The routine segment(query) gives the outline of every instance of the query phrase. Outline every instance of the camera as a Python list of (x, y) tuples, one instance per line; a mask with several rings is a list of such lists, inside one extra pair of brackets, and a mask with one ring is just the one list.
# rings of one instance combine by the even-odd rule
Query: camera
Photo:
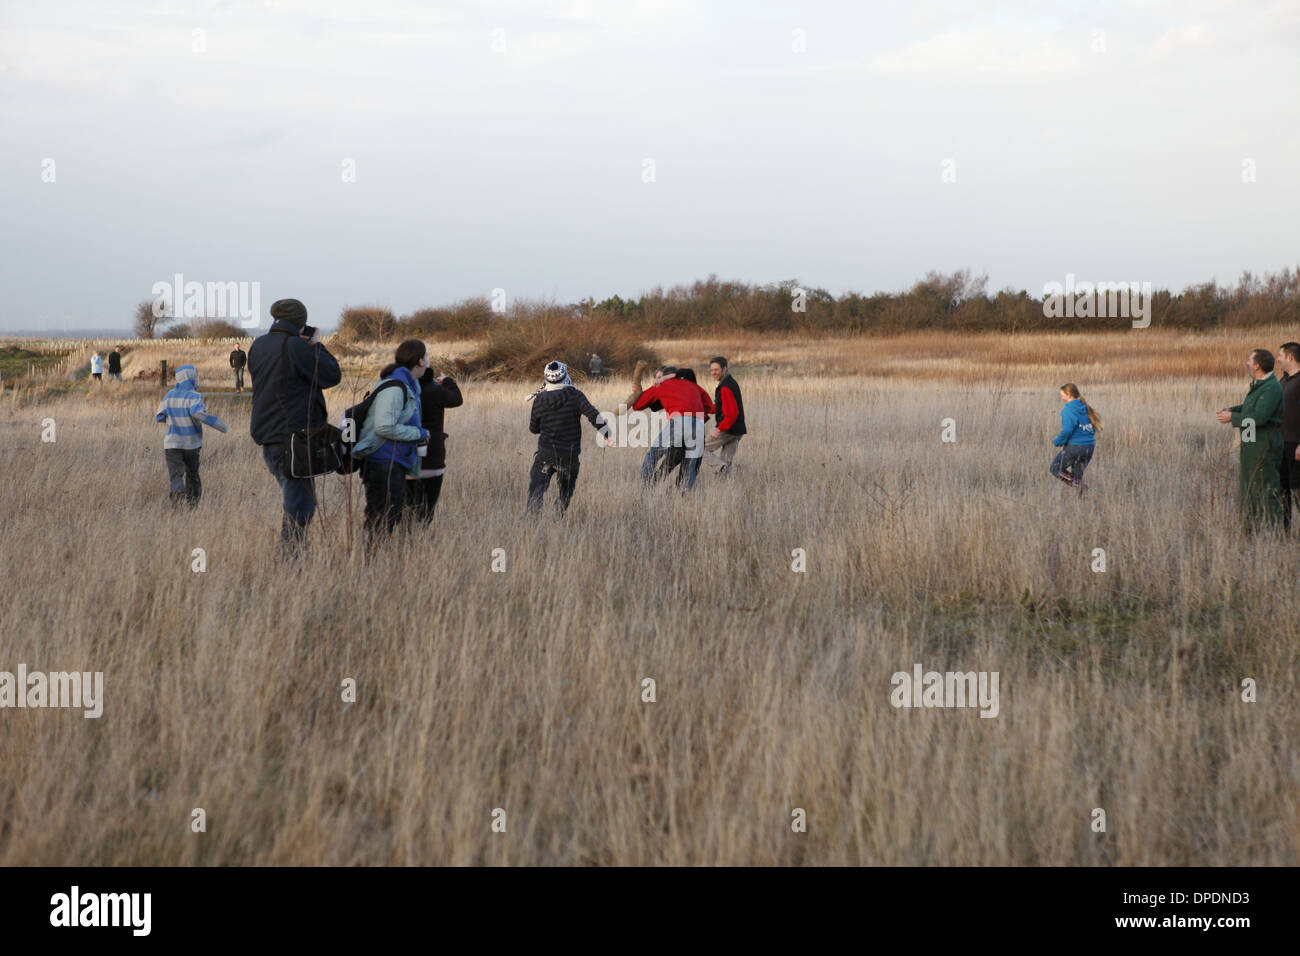
[(302, 337), (310, 339), (315, 336), (318, 330), (317, 328), (310, 325), (304, 325), (300, 333)]

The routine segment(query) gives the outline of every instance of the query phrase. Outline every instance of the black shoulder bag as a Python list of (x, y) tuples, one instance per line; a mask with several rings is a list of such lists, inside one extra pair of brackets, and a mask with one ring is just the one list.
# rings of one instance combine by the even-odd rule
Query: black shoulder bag
[(286, 333), (281, 354), (279, 401), (285, 424), (285, 448), (283, 454), (282, 467), (286, 476), (293, 478), (311, 478), (336, 471), (341, 463), (338, 447), (342, 434), (340, 429), (325, 422), (316, 427), (312, 427), (312, 404), (315, 388), (315, 376), (309, 391), (306, 427), (290, 432), (285, 395), (290, 368), (287, 353), (289, 337)]

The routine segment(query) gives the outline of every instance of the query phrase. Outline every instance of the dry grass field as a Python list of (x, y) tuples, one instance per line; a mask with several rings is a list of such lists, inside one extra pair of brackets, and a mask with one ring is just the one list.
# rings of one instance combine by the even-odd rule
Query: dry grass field
[[(973, 337), (937, 333), (884, 340), (652, 342), (671, 361), (731, 354), (752, 423), (729, 482), (704, 470), (694, 495), (638, 487), (639, 448), (597, 449), (587, 430), (576, 499), (566, 518), (527, 518), (523, 501), (532, 449), (524, 385), (467, 381), (464, 407), (447, 412), (449, 471), (434, 530), (401, 535), (368, 565), (360, 558), (360, 480), (326, 478), (307, 561), (290, 567), (278, 561), (279, 492), (248, 435), (248, 397), (209, 397), (231, 434), (205, 433), (202, 504), (193, 514), (168, 508), (155, 385), (33, 387), (0, 398), (0, 669), (103, 671), (103, 717), (52, 709), (0, 710), (0, 864), (1277, 864), (1300, 864), (1300, 649), (1289, 603), (1300, 575), (1300, 546), (1277, 535), (1245, 536), (1235, 519), (1235, 433), (1212, 415), (1245, 394), (1244, 353), (1295, 336), (1272, 328), (1254, 334)], [(1106, 421), (1083, 500), (1047, 474), (1060, 409), (1055, 386), (1074, 380)], [(998, 671), (1001, 710), (892, 708), (890, 675), (920, 663), (928, 671)], [(226, 346), (155, 344), (132, 353), (131, 362), (198, 359), (204, 392), (227, 391)], [(599, 408), (613, 409), (628, 390), (622, 378), (586, 389)], [(380, 353), (356, 349), (345, 381), (360, 388)], [(955, 420), (957, 442), (940, 442), (942, 419)], [(192, 809), (206, 811), (206, 833), (191, 832)], [(794, 548), (806, 549), (806, 573), (791, 571)], [(1243, 679), (1257, 682), (1257, 702), (1242, 701)], [(1093, 808), (1106, 810), (1106, 832), (1093, 832)], [(344, 679), (356, 680), (357, 702), (342, 701)], [(794, 809), (806, 810), (807, 832), (792, 831)], [(205, 549), (206, 571), (192, 571), (193, 548)], [(55, 419), (56, 442), (41, 441), (45, 418)], [(1092, 571), (1095, 548), (1106, 550), (1106, 571)], [(643, 679), (655, 680), (656, 700), (642, 701)], [(331, 396), (335, 415), (353, 395)]]

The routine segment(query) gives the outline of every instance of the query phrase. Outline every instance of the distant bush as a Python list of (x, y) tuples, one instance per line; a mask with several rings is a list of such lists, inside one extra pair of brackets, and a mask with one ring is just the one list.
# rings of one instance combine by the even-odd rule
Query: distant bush
[(178, 323), (168, 327), (159, 337), (166, 340), (189, 339), (193, 337), (190, 325), (185, 323)]
[(591, 353), (600, 355), (606, 375), (630, 372), (637, 361), (658, 362), (656, 354), (644, 345), (637, 330), (602, 317), (576, 315), (570, 308), (551, 305), (522, 303), (512, 308), (508, 316), (490, 325), (478, 351), (464, 363), (466, 371), (487, 378), (511, 378), (540, 379), (545, 364), (553, 360), (565, 361), (576, 381), (584, 378)]
[(190, 328), (190, 336), (205, 341), (227, 338), (245, 338), (249, 336), (249, 331), (227, 320), (219, 319), (204, 319), (193, 323)]
[(372, 340), (387, 340), (398, 336), (398, 325), (395, 315), (389, 310), (382, 307), (371, 306), (346, 308), (342, 313), (337, 334), (343, 341)]
[(396, 337), (429, 337), (478, 338), (484, 335), (497, 318), (486, 298), (473, 298), (442, 308), (425, 308), (397, 320)]

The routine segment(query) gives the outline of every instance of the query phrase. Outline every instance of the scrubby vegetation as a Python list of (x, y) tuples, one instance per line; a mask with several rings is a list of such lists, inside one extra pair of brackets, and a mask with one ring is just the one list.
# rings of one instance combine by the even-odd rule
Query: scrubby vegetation
[[(497, 327), (562, 315), (607, 321), (611, 326), (654, 338), (735, 331), (814, 334), (827, 333), (895, 334), (920, 330), (1085, 332), (1131, 329), (1130, 317), (1053, 318), (1044, 314), (1044, 297), (1021, 290), (986, 291), (987, 278), (963, 269), (947, 275), (933, 271), (906, 291), (834, 294), (794, 279), (760, 286), (710, 277), (687, 285), (654, 289), (637, 298), (615, 295), (600, 301), (590, 298), (574, 304), (518, 302), (503, 312), (494, 312), (486, 299), (469, 299), (446, 307), (424, 308), (400, 318), (383, 307), (349, 308), (341, 316), (340, 333), (351, 341), (408, 337), (481, 338)], [(1245, 272), (1234, 286), (1211, 281), (1179, 291), (1155, 290), (1151, 293), (1151, 324), (1167, 328), (1191, 330), (1249, 327), (1278, 323), (1300, 323), (1300, 269), (1260, 276)]]
[(561, 308), (536, 309), (527, 320), (516, 318), (490, 324), (482, 338), (479, 349), (466, 363), (466, 371), (487, 378), (538, 378), (545, 363), (557, 359), (566, 363), (574, 373), (585, 374), (591, 353), (600, 355), (605, 370), (612, 374), (631, 370), (637, 361), (656, 362), (657, 354), (643, 343), (637, 331), (602, 316), (575, 316)]

